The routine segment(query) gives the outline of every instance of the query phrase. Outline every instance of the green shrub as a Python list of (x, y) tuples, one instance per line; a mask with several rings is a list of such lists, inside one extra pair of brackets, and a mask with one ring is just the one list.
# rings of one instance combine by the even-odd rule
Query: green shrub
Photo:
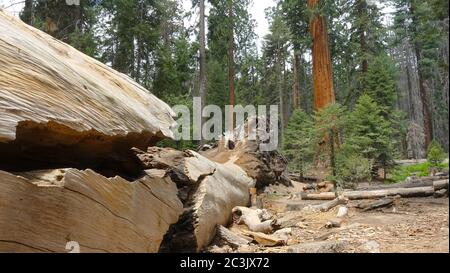
[(346, 155), (345, 153), (339, 153), (337, 157), (337, 171), (336, 176), (330, 178), (336, 182), (339, 188), (355, 188), (356, 183), (363, 181), (371, 181), (371, 171), (373, 166), (372, 161), (359, 155), (355, 154)]
[(443, 149), (439, 143), (435, 140), (433, 140), (428, 147), (427, 156), (428, 163), (430, 164), (430, 167), (438, 168), (441, 166), (439, 166), (443, 161), (445, 159), (446, 155)]
[[(418, 177), (424, 177), (429, 175), (429, 170), (431, 166), (430, 163), (426, 162), (426, 163), (417, 164), (408, 166), (399, 166), (392, 170), (391, 175), (389, 182), (394, 183), (402, 182), (406, 180), (407, 178), (412, 176), (415, 175)], [(447, 163), (439, 163), (438, 168), (448, 168), (449, 164)]]

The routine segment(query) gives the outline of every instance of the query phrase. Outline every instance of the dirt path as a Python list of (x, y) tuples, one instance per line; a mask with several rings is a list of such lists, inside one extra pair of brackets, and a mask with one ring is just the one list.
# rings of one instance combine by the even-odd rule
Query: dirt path
[(449, 252), (449, 198), (417, 198), (401, 199), (392, 207), (368, 212), (364, 212), (354, 207), (357, 201), (349, 201), (349, 213), (341, 229), (329, 229), (325, 227), (327, 221), (336, 216), (338, 206), (327, 212), (305, 213), (299, 211), (307, 205), (320, 203), (324, 201), (311, 201), (299, 200), (295, 198), (295, 193), (301, 190), (303, 184), (297, 183), (293, 189), (282, 186), (272, 186), (266, 189), (264, 195), (264, 207), (274, 214), (277, 219), (288, 219), (292, 232), (287, 242), (287, 246), (277, 247), (261, 247), (257, 245), (245, 246), (233, 251), (229, 248), (219, 248), (211, 249), (212, 252), (246, 252), (281, 253), (289, 251), (289, 246), (304, 243), (322, 241), (336, 241), (345, 242), (345, 248), (343, 252), (353, 253), (357, 252), (406, 253), (416, 252), (424, 253)]

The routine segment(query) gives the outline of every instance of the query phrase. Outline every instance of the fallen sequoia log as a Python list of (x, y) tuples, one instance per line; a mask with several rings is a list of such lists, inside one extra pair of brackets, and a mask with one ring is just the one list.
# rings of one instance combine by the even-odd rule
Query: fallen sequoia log
[(79, 244), (81, 252), (157, 252), (170, 225), (176, 222), (183, 211), (182, 204), (177, 197), (177, 189), (174, 183), (166, 179), (148, 175), (131, 183), (119, 177), (109, 179), (90, 170), (82, 171), (71, 169), (59, 169), (48, 171), (36, 171), (15, 175), (0, 170), (0, 252), (66, 252), (66, 244), (71, 240)]
[[(443, 181), (435, 181), (433, 186), (424, 187), (402, 188), (394, 188), (377, 190), (357, 191), (345, 191), (339, 194), (342, 196), (351, 200), (364, 199), (371, 199), (380, 198), (399, 195), (401, 197), (423, 197), (432, 196), (436, 191), (444, 188), (448, 188), (448, 180)], [(329, 193), (301, 193), (300, 196), (302, 200), (332, 200), (336, 198), (336, 194), (331, 192)]]

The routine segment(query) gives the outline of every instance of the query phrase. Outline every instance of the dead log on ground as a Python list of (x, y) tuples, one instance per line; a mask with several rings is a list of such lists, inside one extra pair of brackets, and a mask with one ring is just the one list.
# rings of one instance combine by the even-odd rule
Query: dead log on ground
[(358, 190), (374, 190), (380, 189), (401, 188), (405, 188), (424, 187), (433, 186), (435, 182), (448, 180), (448, 177), (434, 176), (432, 177), (423, 177), (409, 180), (404, 182), (386, 185), (381, 185), (363, 188), (359, 188)]
[[(434, 187), (430, 186), (430, 187), (404, 188), (398, 188), (378, 190), (366, 191), (345, 191), (341, 193), (342, 196), (347, 198), (351, 200), (366, 199), (373, 199), (399, 195), (399, 196), (407, 198), (410, 197), (424, 197), (431, 196), (435, 193)], [(331, 200), (335, 198), (335, 193), (327, 193), (313, 194), (303, 193), (300, 197), (304, 200)]]

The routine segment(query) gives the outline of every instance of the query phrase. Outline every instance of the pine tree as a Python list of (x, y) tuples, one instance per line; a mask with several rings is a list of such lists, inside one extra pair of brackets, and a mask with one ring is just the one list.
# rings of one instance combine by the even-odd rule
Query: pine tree
[(358, 100), (354, 110), (349, 116), (347, 129), (346, 131), (345, 146), (347, 150), (373, 161), (375, 170), (377, 168), (385, 168), (385, 175), (388, 169), (394, 165), (394, 158), (396, 153), (392, 138), (394, 131), (392, 127), (392, 123), (385, 119), (383, 115), (383, 107), (377, 104), (375, 100), (368, 95), (362, 95)]
[(288, 158), (292, 168), (300, 172), (301, 179), (302, 179), (309, 164), (313, 163), (314, 147), (313, 123), (311, 117), (307, 115), (304, 111), (298, 109), (293, 112), (284, 134), (283, 147), (283, 151)]
[(368, 95), (375, 100), (379, 107), (381, 107), (382, 113), (387, 119), (389, 117), (393, 111), (396, 104), (397, 96), (396, 88), (397, 83), (396, 79), (397, 70), (391, 58), (387, 54), (382, 54), (375, 57), (369, 68), (365, 76), (365, 84), (364, 93)]

